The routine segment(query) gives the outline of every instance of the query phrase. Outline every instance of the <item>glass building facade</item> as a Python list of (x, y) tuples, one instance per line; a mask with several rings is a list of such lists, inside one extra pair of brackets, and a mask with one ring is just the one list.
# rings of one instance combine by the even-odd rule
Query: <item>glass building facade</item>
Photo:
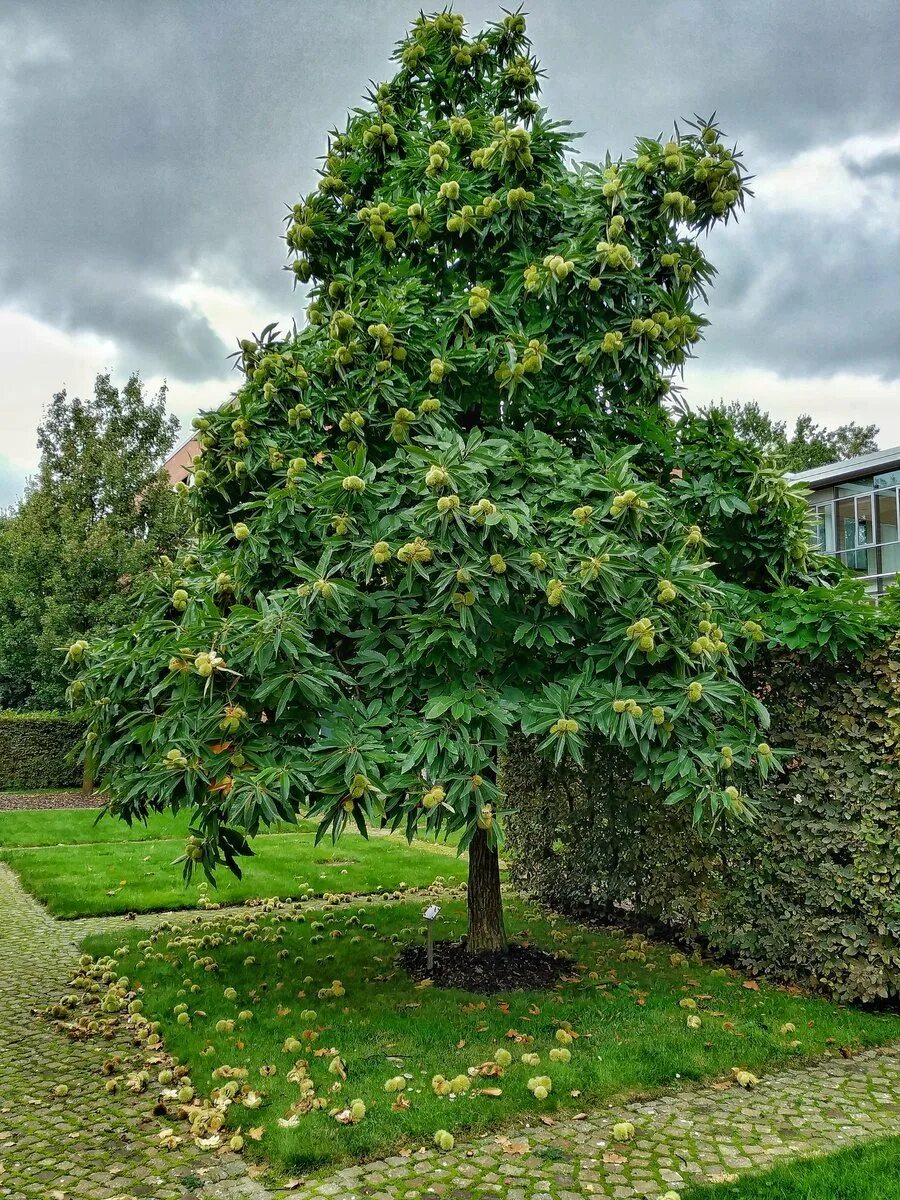
[(808, 499), (813, 517), (813, 539), (818, 548), (841, 559), (851, 571), (865, 581), (875, 599), (896, 581), (900, 570), (900, 448), (794, 475), (795, 480), (806, 483), (812, 490)]

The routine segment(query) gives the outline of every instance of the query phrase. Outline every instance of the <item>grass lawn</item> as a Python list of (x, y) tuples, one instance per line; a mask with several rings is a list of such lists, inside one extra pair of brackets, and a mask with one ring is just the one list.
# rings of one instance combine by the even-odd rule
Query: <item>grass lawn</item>
[[(130, 826), (123, 821), (104, 815), (98, 820), (98, 809), (58, 809), (54, 810), (16, 810), (0, 812), (0, 848), (94, 844), (176, 839), (180, 841), (187, 836), (189, 822), (188, 813), (172, 814), (168, 812), (151, 815), (146, 824), (138, 822)], [(283, 823), (272, 828), (276, 832), (315, 832), (316, 822), (301, 820), (295, 826)]]
[(735, 1183), (693, 1188), (683, 1193), (683, 1200), (896, 1200), (900, 1195), (900, 1138), (892, 1138), (862, 1145), (819, 1158), (803, 1160), (782, 1164), (763, 1174), (748, 1176)]
[[(186, 817), (156, 816), (145, 826), (130, 827), (105, 817), (94, 827), (95, 812), (88, 810), (0, 812), (0, 857), (18, 873), (26, 889), (43, 902), (56, 917), (72, 917), (196, 907), (202, 874), (186, 887), (173, 861), (182, 853), (187, 825)], [(423, 841), (409, 846), (404, 839), (375, 834), (368, 841), (356, 832), (349, 833), (334, 847), (329, 839), (314, 846), (315, 823), (304, 821), (297, 826), (282, 827), (296, 832), (271, 832), (254, 841), (255, 856), (243, 862), (244, 876), (241, 881), (223, 869), (208, 896), (223, 903), (238, 903), (252, 897), (299, 897), (310, 887), (317, 896), (330, 892), (370, 892), (431, 885), (439, 875), (450, 885), (464, 881), (467, 865), (452, 850)]]
[[(161, 1022), (167, 1048), (189, 1066), (194, 1085), (205, 1094), (218, 1084), (211, 1073), (222, 1065), (247, 1069), (247, 1085), (263, 1096), (262, 1106), (251, 1111), (236, 1103), (228, 1113), (231, 1124), (256, 1131), (262, 1153), (288, 1174), (430, 1143), (436, 1130), (471, 1133), (528, 1117), (729, 1074), (734, 1066), (760, 1074), (836, 1046), (864, 1046), (900, 1038), (900, 1017), (864, 1013), (755, 982), (750, 989), (737, 973), (684, 961), (668, 947), (636, 942), (547, 920), (512, 901), (507, 923), (528, 941), (569, 951), (581, 965), (554, 989), (489, 997), (413, 985), (393, 961), (400, 944), (420, 941), (420, 904), (343, 906), (298, 920), (285, 913), (233, 921), (211, 920), (199, 931), (162, 931), (152, 943), (138, 931), (89, 939), (85, 947), (97, 955), (123, 950), (120, 969), (143, 988), (144, 1015)], [(451, 1079), (490, 1059), (500, 1047), (514, 1055), (502, 1076), (478, 1076), (471, 1089), (454, 1097), (435, 1095), (431, 1085), (435, 1073)], [(303, 1112), (302, 1086), (287, 1077), (297, 1060), (304, 1059), (323, 1109)], [(452, 899), (443, 908), (439, 936), (455, 936), (464, 928), (464, 900)], [(567, 1021), (576, 1035), (568, 1063), (549, 1060), (557, 1029)], [(328, 1111), (358, 1098), (367, 1104), (367, 1116), (357, 1125), (340, 1125)], [(526, 1086), (530, 1077), (547, 1074), (554, 1083), (548, 1098), (538, 1102)], [(396, 1093), (385, 1092), (385, 1081), (403, 1075), (409, 1107), (395, 1110)], [(346, 1063), (347, 1082), (328, 1072), (329, 1063), (338, 1053)], [(318, 997), (335, 979), (343, 983), (345, 995)], [(173, 1010), (184, 1002), (191, 1021), (179, 1025)], [(521, 1053), (539, 1053), (539, 1067), (521, 1063)], [(700, 1015), (701, 1028), (689, 1028), (688, 1019)]]

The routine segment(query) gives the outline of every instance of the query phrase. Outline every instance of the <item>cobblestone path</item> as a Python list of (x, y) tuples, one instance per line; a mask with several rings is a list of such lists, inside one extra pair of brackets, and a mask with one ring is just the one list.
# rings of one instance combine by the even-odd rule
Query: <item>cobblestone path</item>
[[(485, 1200), (488, 1196), (512, 1200), (629, 1200), (681, 1192), (689, 1184), (725, 1180), (747, 1170), (765, 1170), (780, 1158), (808, 1156), (836, 1150), (861, 1139), (900, 1133), (900, 1048), (865, 1052), (853, 1060), (833, 1059), (812, 1069), (788, 1071), (765, 1078), (751, 1093), (735, 1086), (723, 1092), (710, 1087), (589, 1114), (581, 1120), (561, 1120), (551, 1128), (541, 1125), (506, 1132), (510, 1142), (528, 1141), (526, 1153), (512, 1156), (492, 1135), (458, 1147), (448, 1154), (428, 1151), (405, 1159), (397, 1157), (337, 1172), (289, 1193), (293, 1200), (333, 1197), (347, 1200), (405, 1200), (432, 1195), (451, 1200)], [(637, 1131), (627, 1144), (613, 1142), (611, 1128), (618, 1121), (632, 1121)], [(225, 1189), (221, 1196), (238, 1195)]]
[[(216, 1181), (246, 1170), (236, 1155), (215, 1157), (190, 1145), (175, 1152), (159, 1151), (156, 1140), (162, 1122), (150, 1115), (147, 1097), (106, 1093), (100, 1067), (116, 1051), (127, 1056), (133, 1047), (92, 1041), (73, 1042), (31, 1015), (31, 1009), (56, 1000), (65, 988), (78, 952), (73, 933), (64, 923), (54, 921), (22, 889), (13, 873), (0, 863), (0, 1197), (16, 1200), (98, 1200), (124, 1196), (162, 1200), (194, 1195), (204, 1180)], [(68, 1087), (67, 1095), (57, 1096), (56, 1088)]]
[[(0, 1196), (14, 1200), (189, 1200), (323, 1200), (414, 1200), (439, 1195), (449, 1200), (583, 1200), (587, 1197), (620, 1200), (682, 1191), (689, 1184), (768, 1167), (781, 1158), (832, 1151), (862, 1139), (900, 1133), (900, 1047), (893, 1046), (765, 1077), (753, 1091), (716, 1085), (543, 1124), (506, 1130), (502, 1143), (494, 1134), (459, 1144), (448, 1154), (431, 1148), (313, 1177), (288, 1191), (266, 1189), (234, 1154), (214, 1155), (184, 1144), (174, 1151), (159, 1151), (155, 1139), (162, 1122), (150, 1114), (147, 1097), (105, 1093), (99, 1066), (111, 1053), (129, 1048), (70, 1041), (30, 1016), (30, 1009), (57, 997), (64, 989), (77, 953), (77, 941), (88, 929), (128, 927), (122, 918), (56, 923), (22, 891), (14, 875), (0, 863)], [(626, 1120), (635, 1124), (635, 1137), (625, 1144), (612, 1141), (612, 1124)], [(55, 1094), (60, 1084), (69, 1086), (65, 1097)]]

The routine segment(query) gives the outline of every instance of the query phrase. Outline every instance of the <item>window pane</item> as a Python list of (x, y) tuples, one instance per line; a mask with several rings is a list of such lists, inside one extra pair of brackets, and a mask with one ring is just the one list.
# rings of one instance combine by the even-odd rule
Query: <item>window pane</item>
[(898, 542), (897, 492), (894, 490), (889, 492), (883, 492), (877, 495), (876, 502), (877, 523), (878, 527), (876, 532), (877, 540), (882, 543)]

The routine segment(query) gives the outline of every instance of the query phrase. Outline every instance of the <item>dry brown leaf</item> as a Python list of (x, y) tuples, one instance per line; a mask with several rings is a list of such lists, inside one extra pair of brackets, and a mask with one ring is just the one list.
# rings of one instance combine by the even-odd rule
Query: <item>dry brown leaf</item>
[(744, 989), (758, 992), (760, 990), (759, 985), (755, 980), (745, 980), (742, 985)]
[(392, 1106), (392, 1111), (398, 1112), (408, 1110), (411, 1106), (409, 1099), (406, 1096), (404, 1092), (400, 1092)]
[(604, 1163), (612, 1165), (619, 1165), (624, 1163), (627, 1161), (626, 1156), (620, 1154), (614, 1151), (610, 1150), (603, 1154), (602, 1159)]
[(466, 1039), (461, 1039), (457, 1042), (456, 1047), (457, 1049), (461, 1049), (465, 1047), (466, 1043)]
[(493, 1060), (489, 1060), (474, 1067), (470, 1067), (467, 1072), (470, 1076), (497, 1077), (502, 1077), (503, 1073), (502, 1067)]
[(525, 1154), (529, 1149), (529, 1142), (525, 1138), (517, 1139), (511, 1139), (504, 1135), (499, 1135), (496, 1139), (497, 1144), (508, 1154), (512, 1156), (519, 1156)]
[(539, 1120), (545, 1125), (551, 1127), (555, 1126), (556, 1123), (554, 1119), (547, 1115), (543, 1114), (539, 1116)]
[(502, 1089), (497, 1087), (487, 1087), (486, 1088), (474, 1089), (471, 1095), (478, 1096), (498, 1097), (502, 1095)]

